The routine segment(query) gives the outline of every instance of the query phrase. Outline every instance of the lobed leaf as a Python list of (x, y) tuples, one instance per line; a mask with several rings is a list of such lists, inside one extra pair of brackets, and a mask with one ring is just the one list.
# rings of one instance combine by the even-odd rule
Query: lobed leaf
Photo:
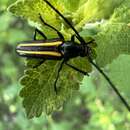
[(88, 22), (92, 22), (99, 21), (103, 19), (109, 19), (114, 11), (114, 9), (120, 6), (120, 4), (124, 1), (122, 0), (117, 0), (119, 1), (115, 0), (114, 1), (112, 0), (107, 0), (109, 1), (103, 0), (88, 0), (90, 1), (86, 1), (77, 11), (74, 17), (76, 17), (74, 18), (78, 21), (78, 25), (76, 25), (76, 28), (80, 28), (85, 24)]
[(110, 63), (115, 59), (121, 54), (130, 54), (130, 28), (125, 24), (120, 24), (117, 23), (113, 24), (109, 24), (105, 25), (102, 29), (102, 32), (98, 33), (98, 34), (95, 38), (98, 46), (97, 47), (97, 56), (96, 60), (99, 66), (103, 66), (102, 67)]
[[(69, 99), (74, 91), (74, 90), (78, 90), (78, 85), (81, 80), (82, 80), (83, 76), (77, 72), (74, 71), (70, 68), (65, 65), (64, 65), (62, 70), (60, 73), (60, 77), (57, 84), (58, 93), (57, 96), (54, 90), (54, 82), (56, 78), (57, 72), (61, 61), (58, 62), (54, 61), (45, 61), (44, 64), (40, 65), (38, 68), (34, 69), (30, 68), (26, 70), (24, 75), (21, 80), (21, 84), (25, 87), (21, 90), (20, 95), (20, 96), (24, 98), (23, 103), (24, 107), (25, 107), (28, 118), (31, 118), (35, 116), (37, 117), (41, 115), (42, 112), (49, 114), (63, 106), (64, 102)], [(76, 64), (81, 66), (81, 63), (77, 61)], [(88, 65), (82, 64), (82, 68), (87, 66)], [(88, 66), (88, 70), (91, 71), (91, 65), (89, 68)], [(75, 62), (76, 61), (69, 61), (74, 64)], [(86, 62), (86, 59), (83, 61)]]

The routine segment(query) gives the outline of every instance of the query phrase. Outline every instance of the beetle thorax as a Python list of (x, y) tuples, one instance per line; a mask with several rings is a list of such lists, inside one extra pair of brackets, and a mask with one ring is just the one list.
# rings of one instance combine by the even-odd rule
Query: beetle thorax
[(89, 47), (87, 45), (83, 45), (76, 43), (71, 42), (73, 41), (68, 41), (64, 43), (63, 43), (60, 48), (60, 50), (61, 50), (64, 57), (64, 58), (68, 60), (69, 59), (79, 56), (84, 57), (84, 56), (88, 56), (89, 51)]

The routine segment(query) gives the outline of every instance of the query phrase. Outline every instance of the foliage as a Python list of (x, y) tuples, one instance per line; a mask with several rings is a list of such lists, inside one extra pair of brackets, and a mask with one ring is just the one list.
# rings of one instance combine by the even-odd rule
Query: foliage
[[(123, 130), (121, 129), (130, 130), (130, 115), (126, 109), (115, 94), (109, 87), (108, 83), (104, 79), (98, 72), (94, 70), (90, 77), (84, 77), (82, 82), (82, 76), (65, 66), (62, 71), (61, 76), (59, 83), (63, 82), (64, 85), (62, 89), (65, 88), (69, 93), (73, 91), (73, 96), (71, 99), (67, 99), (67, 103), (63, 105), (63, 109), (57, 112), (53, 112), (52, 117), (47, 117), (44, 115), (38, 118), (27, 120), (22, 110), (21, 101), (18, 95), (21, 88), (17, 81), (23, 72), (23, 60), (16, 55), (14, 49), (17, 42), (31, 39), (32, 35), (32, 29), (23, 21), (13, 16), (5, 11), (8, 5), (9, 5), (15, 1), (4, 0), (0, 0), (0, 21), (1, 25), (0, 32), (1, 32), (0, 39), (0, 55), (1, 59), (0, 64), (0, 82), (1, 80), (0, 89), (0, 130), (6, 129), (15, 130), (19, 130), (50, 129), (73, 130), (71, 129), (91, 130), (89, 129), (96, 130), (98, 129), (103, 130)], [(129, 77), (130, 74), (129, 57), (129, 0), (120, 1), (122, 0), (107, 1), (103, 0), (92, 1), (82, 0), (74, 0), (59, 0), (56, 6), (75, 26), (83, 37), (87, 40), (91, 37), (96, 38), (97, 48), (96, 46), (97, 57), (96, 61), (100, 66), (104, 67), (104, 70), (125, 97), (129, 102), (129, 86), (130, 82)], [(35, 73), (37, 77), (39, 72), (47, 71), (50, 75), (48, 68), (56, 71), (54, 65), (59, 64), (51, 61), (46, 61), (36, 69), (32, 69), (33, 65), (37, 64), (40, 61), (34, 60), (26, 60), (27, 69), (26, 69), (24, 77), (21, 81), (22, 84), (26, 84), (26, 76), (32, 78)], [(38, 24), (38, 20), (37, 15), (32, 15), (30, 19), (30, 15), (37, 12), (33, 6), (26, 8), (23, 6), (27, 4), (26, 0), (21, 7), (17, 15), (21, 16), (22, 10), (25, 16), (29, 14), (29, 16), (23, 18), (29, 19), (29, 24), (44, 30), (48, 37), (57, 37), (53, 31), (46, 28), (42, 25)], [(68, 40), (73, 33), (61, 18), (59, 18), (53, 11), (50, 13), (55, 15), (53, 20), (44, 14), (41, 15), (51, 24), (61, 31)], [(32, 93), (42, 92), (43, 89), (38, 90), (39, 84), (37, 84), (37, 87), (32, 84), (37, 82), (39, 78), (35, 77), (35, 80), (28, 85), (34, 87), (32, 89), (25, 87), (21, 90), (20, 96), (26, 95), (26, 99)], [(81, 68), (90, 69), (85, 59), (78, 58), (70, 62), (72, 62)], [(35, 115), (39, 116), (39, 111), (35, 109), (29, 109), (32, 100), (26, 103), (26, 110), (28, 110), (28, 116), (31, 117)], [(39, 105), (43, 105), (40, 98), (34, 106), (38, 107)], [(68, 78), (72, 81), (69, 89), (64, 83), (71, 83), (66, 79)], [(78, 84), (81, 81), (80, 93), (77, 94)], [(53, 86), (47, 84), (49, 91), (53, 91)], [(44, 73), (41, 77), (40, 81), (45, 80)], [(13, 5), (12, 8), (16, 9), (17, 5)], [(24, 13), (24, 9), (26, 9), (27, 13)], [(50, 11), (47, 6), (45, 9)], [(54, 6), (56, 4), (54, 0), (53, 2)], [(66, 72), (70, 71), (71, 75)], [(35, 98), (33, 94), (32, 98)], [(45, 5), (40, 5), (41, 7)], [(45, 111), (49, 113), (50, 111)], [(50, 108), (46, 109), (50, 110)]]
[[(95, 22), (104, 18), (107, 18), (106, 22), (100, 24), (100, 28), (94, 27), (97, 32), (95, 35), (91, 35), (91, 37), (95, 38), (97, 44), (96, 53), (97, 51), (97, 56), (96, 60), (99, 65), (103, 67), (110, 63), (121, 54), (129, 54), (129, 46), (130, 40), (129, 35), (130, 33), (128, 24), (129, 20), (126, 19), (126, 15), (124, 13), (128, 14), (129, 7), (128, 0), (122, 1), (115, 1), (112, 6), (106, 6), (114, 2), (110, 0), (108, 1), (86, 1), (82, 0), (78, 1), (73, 1), (69, 2), (66, 0), (60, 1), (58, 0), (54, 1), (50, 0), (48, 1), (66, 16), (64, 17), (68, 17), (71, 22), (74, 22), (74, 25), (77, 29), (81, 29), (83, 25), (87, 22)], [(68, 98), (72, 96), (72, 92), (77, 89), (76, 84), (76, 80), (82, 81), (82, 76), (66, 67), (63, 68), (64, 72), (62, 71), (58, 85), (58, 95), (55, 95), (54, 88), (52, 88), (56, 75), (57, 69), (61, 62), (49, 61), (45, 61), (42, 65), (35, 69), (27, 65), (28, 69), (25, 71), (24, 76), (21, 80), (21, 83), (24, 87), (21, 92), (21, 95), (24, 99), (23, 103), (27, 113), (28, 117), (31, 118), (35, 116), (40, 116), (43, 111), (49, 114), (53, 111), (61, 107)], [(48, 7), (44, 1), (40, 0), (36, 0), (30, 1), (27, 0), (23, 1), (18, 1), (10, 6), (9, 10), (13, 13), (22, 17), (26, 19), (34, 22), (36, 27), (42, 29), (46, 33), (53, 34), (44, 27), (41, 22), (39, 18), (39, 13), (43, 17), (46, 22), (52, 25), (62, 32), (65, 35), (66, 39), (70, 39), (70, 34), (72, 35), (73, 33), (69, 27), (58, 15), (49, 7)], [(91, 68), (89, 64), (85, 64), (84, 62), (80, 61), (79, 67), (83, 69), (83, 64), (87, 66), (86, 70), (91, 73)], [(73, 64), (77, 64), (76, 58), (74, 63), (72, 60)], [(86, 33), (85, 37), (89, 37)], [(120, 11), (120, 18), (118, 15)], [(32, 62), (29, 59), (28, 62)], [(89, 33), (91, 30), (88, 29)], [(129, 14), (127, 17), (129, 19)], [(88, 11), (91, 10), (91, 12)]]

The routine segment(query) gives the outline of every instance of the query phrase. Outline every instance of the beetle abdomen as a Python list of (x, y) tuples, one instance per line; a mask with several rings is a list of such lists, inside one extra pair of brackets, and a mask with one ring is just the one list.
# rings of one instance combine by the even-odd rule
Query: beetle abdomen
[(19, 44), (18, 45), (16, 48), (16, 53), (17, 51), (18, 55), (25, 57), (39, 58), (56, 59), (60, 59), (62, 58), (62, 54), (61, 53), (58, 49), (58, 46), (62, 44), (62, 41), (49, 40), (45, 41), (40, 41), (40, 40), (38, 41), (31, 41), (23, 42)]

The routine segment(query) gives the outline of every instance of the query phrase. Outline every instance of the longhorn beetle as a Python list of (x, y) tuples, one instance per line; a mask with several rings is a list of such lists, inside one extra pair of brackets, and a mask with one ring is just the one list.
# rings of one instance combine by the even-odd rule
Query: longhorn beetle
[[(37, 58), (55, 60), (62, 60), (61, 64), (58, 70), (58, 73), (56, 79), (54, 83), (54, 89), (57, 95), (57, 86), (56, 88), (57, 81), (59, 77), (59, 74), (62, 68), (63, 64), (65, 64), (75, 70), (85, 75), (88, 75), (88, 73), (73, 66), (68, 63), (69, 59), (74, 58), (79, 56), (82, 57), (87, 57), (89, 61), (104, 77), (108, 82), (112, 88), (119, 97), (128, 110), (130, 111), (130, 107), (126, 100), (124, 98), (120, 93), (116, 87), (111, 81), (109, 78), (98, 65), (94, 63), (91, 57), (92, 49), (89, 45), (91, 43), (95, 41), (93, 40), (89, 42), (85, 42), (85, 40), (80, 36), (78, 32), (72, 25), (68, 20), (68, 19), (63, 16), (53, 5), (46, 0), (42, 0), (51, 8), (68, 24), (75, 33), (74, 36), (73, 34), (70, 41), (65, 41), (63, 36), (57, 29), (45, 22), (41, 15), (39, 13), (39, 18), (44, 25), (52, 29), (58, 33), (59, 38), (51, 39), (47, 39), (47, 37), (44, 33), (37, 29), (35, 29), (34, 40), (32, 41), (26, 41), (18, 44), (17, 48), (16, 46), (16, 51), (20, 56), (27, 57)], [(42, 37), (43, 35), (44, 40), (37, 40), (36, 37), (36, 33), (39, 33)], [(76, 41), (75, 43), (75, 36), (80, 42), (80, 44), (79, 45)], [(42, 64), (42, 63), (43, 62), (39, 63)], [(37, 67), (36, 65), (35, 67)]]

